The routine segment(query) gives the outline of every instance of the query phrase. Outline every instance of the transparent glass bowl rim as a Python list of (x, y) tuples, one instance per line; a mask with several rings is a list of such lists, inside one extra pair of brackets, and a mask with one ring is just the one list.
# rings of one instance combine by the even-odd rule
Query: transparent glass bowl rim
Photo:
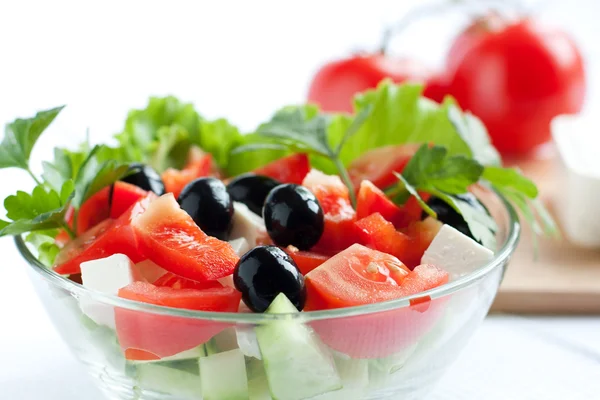
[(77, 297), (84, 296), (89, 297), (98, 302), (130, 310), (170, 316), (243, 324), (260, 324), (268, 321), (284, 319), (295, 319), (304, 322), (319, 320), (359, 316), (400, 309), (409, 306), (412, 299), (422, 298), (428, 296), (433, 299), (453, 294), (477, 281), (508, 261), (519, 241), (521, 228), (518, 215), (512, 205), (497, 191), (492, 192), (499, 198), (509, 219), (507, 237), (501, 247), (487, 264), (466, 275), (446, 284), (423, 292), (393, 300), (371, 304), (344, 308), (288, 314), (242, 313), (198, 311), (155, 305), (121, 298), (115, 295), (110, 295), (89, 289), (58, 274), (44, 266), (33, 254), (21, 236), (15, 236), (15, 242), (18, 250), (36, 273), (53, 285), (70, 292)]

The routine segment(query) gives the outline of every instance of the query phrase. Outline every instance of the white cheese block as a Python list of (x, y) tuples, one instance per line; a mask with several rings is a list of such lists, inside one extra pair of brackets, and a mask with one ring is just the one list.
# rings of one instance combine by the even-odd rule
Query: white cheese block
[(600, 216), (594, 212), (600, 195), (600, 159), (597, 154), (600, 143), (600, 136), (596, 133), (600, 120), (597, 116), (586, 115), (562, 115), (553, 119), (551, 126), (553, 138), (560, 157), (553, 174), (560, 188), (553, 199), (557, 216), (564, 233), (573, 244), (583, 247), (592, 248), (600, 248)]
[(453, 279), (467, 274), (484, 265), (493, 258), (493, 252), (457, 230), (449, 225), (444, 224), (425, 252), (421, 260), (421, 264), (432, 264), (447, 271)]
[(241, 257), (243, 255), (251, 249), (251, 248), (248, 242), (245, 237), (239, 237), (239, 238), (232, 240), (229, 241), (229, 243), (233, 248), (237, 255)]
[[(85, 262), (80, 265), (81, 269), (82, 283), (86, 288), (109, 295), (117, 295), (120, 289), (136, 281), (144, 279), (134, 264), (126, 255), (120, 254), (116, 254), (109, 257)], [(108, 305), (99, 303), (92, 298), (82, 297), (80, 300), (80, 306), (83, 312), (91, 319), (99, 325), (105, 325), (114, 329), (115, 327), (115, 321), (114, 308)]]
[(243, 354), (248, 357), (253, 357), (260, 360), (262, 359), (260, 350), (255, 332), (254, 327), (250, 326), (245, 327), (241, 326), (236, 326), (235, 329), (238, 347)]
[(150, 260), (145, 260), (135, 265), (136, 268), (146, 281), (150, 283), (154, 283), (159, 278), (167, 273), (168, 271), (159, 266)]
[(232, 231), (230, 237), (233, 240), (241, 238), (245, 238), (250, 248), (254, 248), (257, 244), (257, 240), (265, 235), (266, 230), (264, 222), (262, 218), (248, 209), (246, 205), (238, 202), (234, 202), (234, 211)]

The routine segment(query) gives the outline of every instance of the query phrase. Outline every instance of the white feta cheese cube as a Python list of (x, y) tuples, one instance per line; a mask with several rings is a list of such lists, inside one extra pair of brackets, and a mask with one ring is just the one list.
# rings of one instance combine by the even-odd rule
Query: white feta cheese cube
[(234, 202), (233, 228), (230, 237), (232, 240), (241, 238), (245, 238), (250, 248), (254, 248), (257, 244), (257, 240), (266, 234), (266, 230), (264, 222), (262, 218), (248, 209), (246, 205), (238, 202)]
[(493, 252), (457, 230), (449, 225), (444, 224), (425, 252), (421, 260), (421, 264), (432, 264), (445, 270), (454, 278), (465, 275), (484, 265), (493, 258)]
[(248, 357), (253, 357), (259, 360), (262, 359), (254, 327), (250, 326), (244, 327), (238, 325), (235, 329), (238, 347), (243, 354)]
[(251, 248), (247, 240), (243, 237), (239, 237), (239, 238), (232, 240), (228, 241), (233, 248), (237, 255), (241, 257), (243, 255), (251, 249)]
[[(119, 289), (139, 280), (143, 280), (143, 277), (133, 263), (126, 255), (120, 254), (116, 254), (109, 257), (85, 262), (81, 264), (82, 283), (86, 288), (106, 294), (114, 295), (118, 294)], [(80, 306), (83, 312), (91, 319), (99, 325), (105, 325), (115, 329), (115, 321), (114, 308), (105, 304), (100, 304), (92, 299), (92, 298), (80, 298)]]
[(166, 274), (168, 271), (159, 266), (151, 260), (145, 260), (136, 264), (135, 267), (147, 282), (152, 283), (156, 282), (156, 280)]

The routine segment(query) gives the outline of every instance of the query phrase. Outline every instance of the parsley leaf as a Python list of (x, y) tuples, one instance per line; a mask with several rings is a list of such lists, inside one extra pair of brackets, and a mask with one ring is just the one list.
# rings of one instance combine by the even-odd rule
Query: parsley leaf
[(95, 146), (92, 150), (82, 165), (75, 181), (75, 195), (72, 202), (73, 207), (78, 210), (86, 200), (103, 188), (112, 184), (126, 175), (129, 171), (129, 166), (126, 164), (122, 164), (115, 160), (111, 160), (100, 162), (97, 156), (103, 146)]
[(356, 205), (355, 193), (353, 185), (346, 169), (340, 158), (340, 154), (343, 149), (344, 144), (356, 134), (372, 110), (368, 106), (355, 116), (351, 123), (343, 133), (338, 143), (332, 146), (328, 132), (330, 117), (323, 114), (317, 114), (311, 117), (306, 114), (311, 108), (291, 108), (278, 113), (270, 122), (260, 126), (256, 134), (269, 140), (261, 146), (260, 143), (237, 147), (234, 153), (264, 149), (272, 149), (274, 145), (280, 148), (287, 148), (294, 152), (302, 152), (322, 157), (334, 164), (340, 177), (349, 190), (352, 203)]
[(31, 152), (36, 142), (45, 129), (46, 129), (64, 107), (64, 106), (48, 110), (39, 112), (34, 117), (26, 119), (17, 119), (5, 127), (5, 135), (0, 145), (0, 168), (16, 167), (22, 169), (29, 170), (28, 164)]
[(73, 196), (73, 181), (68, 181), (62, 189), (60, 194), (53, 190), (45, 188), (44, 185), (39, 185), (34, 188), (31, 194), (19, 191), (14, 195), (7, 197), (4, 202), (4, 206), (7, 212), (7, 218), (14, 220), (0, 230), (0, 236), (21, 234), (27, 232), (52, 229), (61, 227), (65, 227), (65, 214)]
[(58, 230), (52, 230), (48, 231), (42, 231), (30, 233), (25, 240), (36, 248), (38, 253), (38, 260), (43, 264), (48, 267), (52, 266), (60, 250), (59, 246), (55, 242), (55, 238), (58, 234)]

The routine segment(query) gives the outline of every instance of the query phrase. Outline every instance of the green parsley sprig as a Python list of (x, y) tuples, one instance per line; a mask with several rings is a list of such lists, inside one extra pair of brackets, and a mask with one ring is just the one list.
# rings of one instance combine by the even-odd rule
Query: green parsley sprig
[(306, 114), (306, 108), (293, 108), (277, 113), (271, 121), (260, 126), (256, 132), (258, 136), (271, 141), (254, 143), (237, 147), (233, 151), (233, 155), (250, 151), (269, 150), (286, 150), (299, 153), (306, 153), (327, 159), (334, 165), (340, 177), (349, 190), (350, 198), (353, 204), (356, 205), (355, 191), (347, 170), (340, 157), (343, 147), (351, 137), (358, 132), (361, 126), (369, 115), (371, 108), (367, 107), (359, 112), (352, 120), (343, 133), (338, 143), (332, 144), (328, 135), (328, 131), (332, 118), (324, 114), (316, 114), (312, 118)]
[[(37, 113), (34, 117), (16, 120), (6, 126), (4, 139), (0, 144), (0, 168), (19, 168), (28, 172), (36, 184), (31, 193), (20, 191), (6, 198), (4, 204), (8, 221), (0, 220), (0, 236), (17, 235), (29, 232), (36, 232), (28, 236), (27, 240), (37, 246), (43, 259), (50, 264), (57, 252), (57, 247), (52, 242), (59, 229), (66, 231), (72, 238), (76, 237), (76, 231), (78, 210), (85, 201), (103, 188), (112, 184), (128, 173), (129, 166), (116, 161), (105, 146), (97, 146), (90, 150), (88, 146), (83, 146), (78, 152), (58, 148), (54, 149), (54, 162), (43, 162), (43, 174), (39, 179), (30, 169), (30, 155), (38, 139), (64, 107), (58, 107), (53, 109)], [(72, 225), (68, 224), (65, 218), (67, 211), (71, 206), (74, 210), (74, 219)]]

